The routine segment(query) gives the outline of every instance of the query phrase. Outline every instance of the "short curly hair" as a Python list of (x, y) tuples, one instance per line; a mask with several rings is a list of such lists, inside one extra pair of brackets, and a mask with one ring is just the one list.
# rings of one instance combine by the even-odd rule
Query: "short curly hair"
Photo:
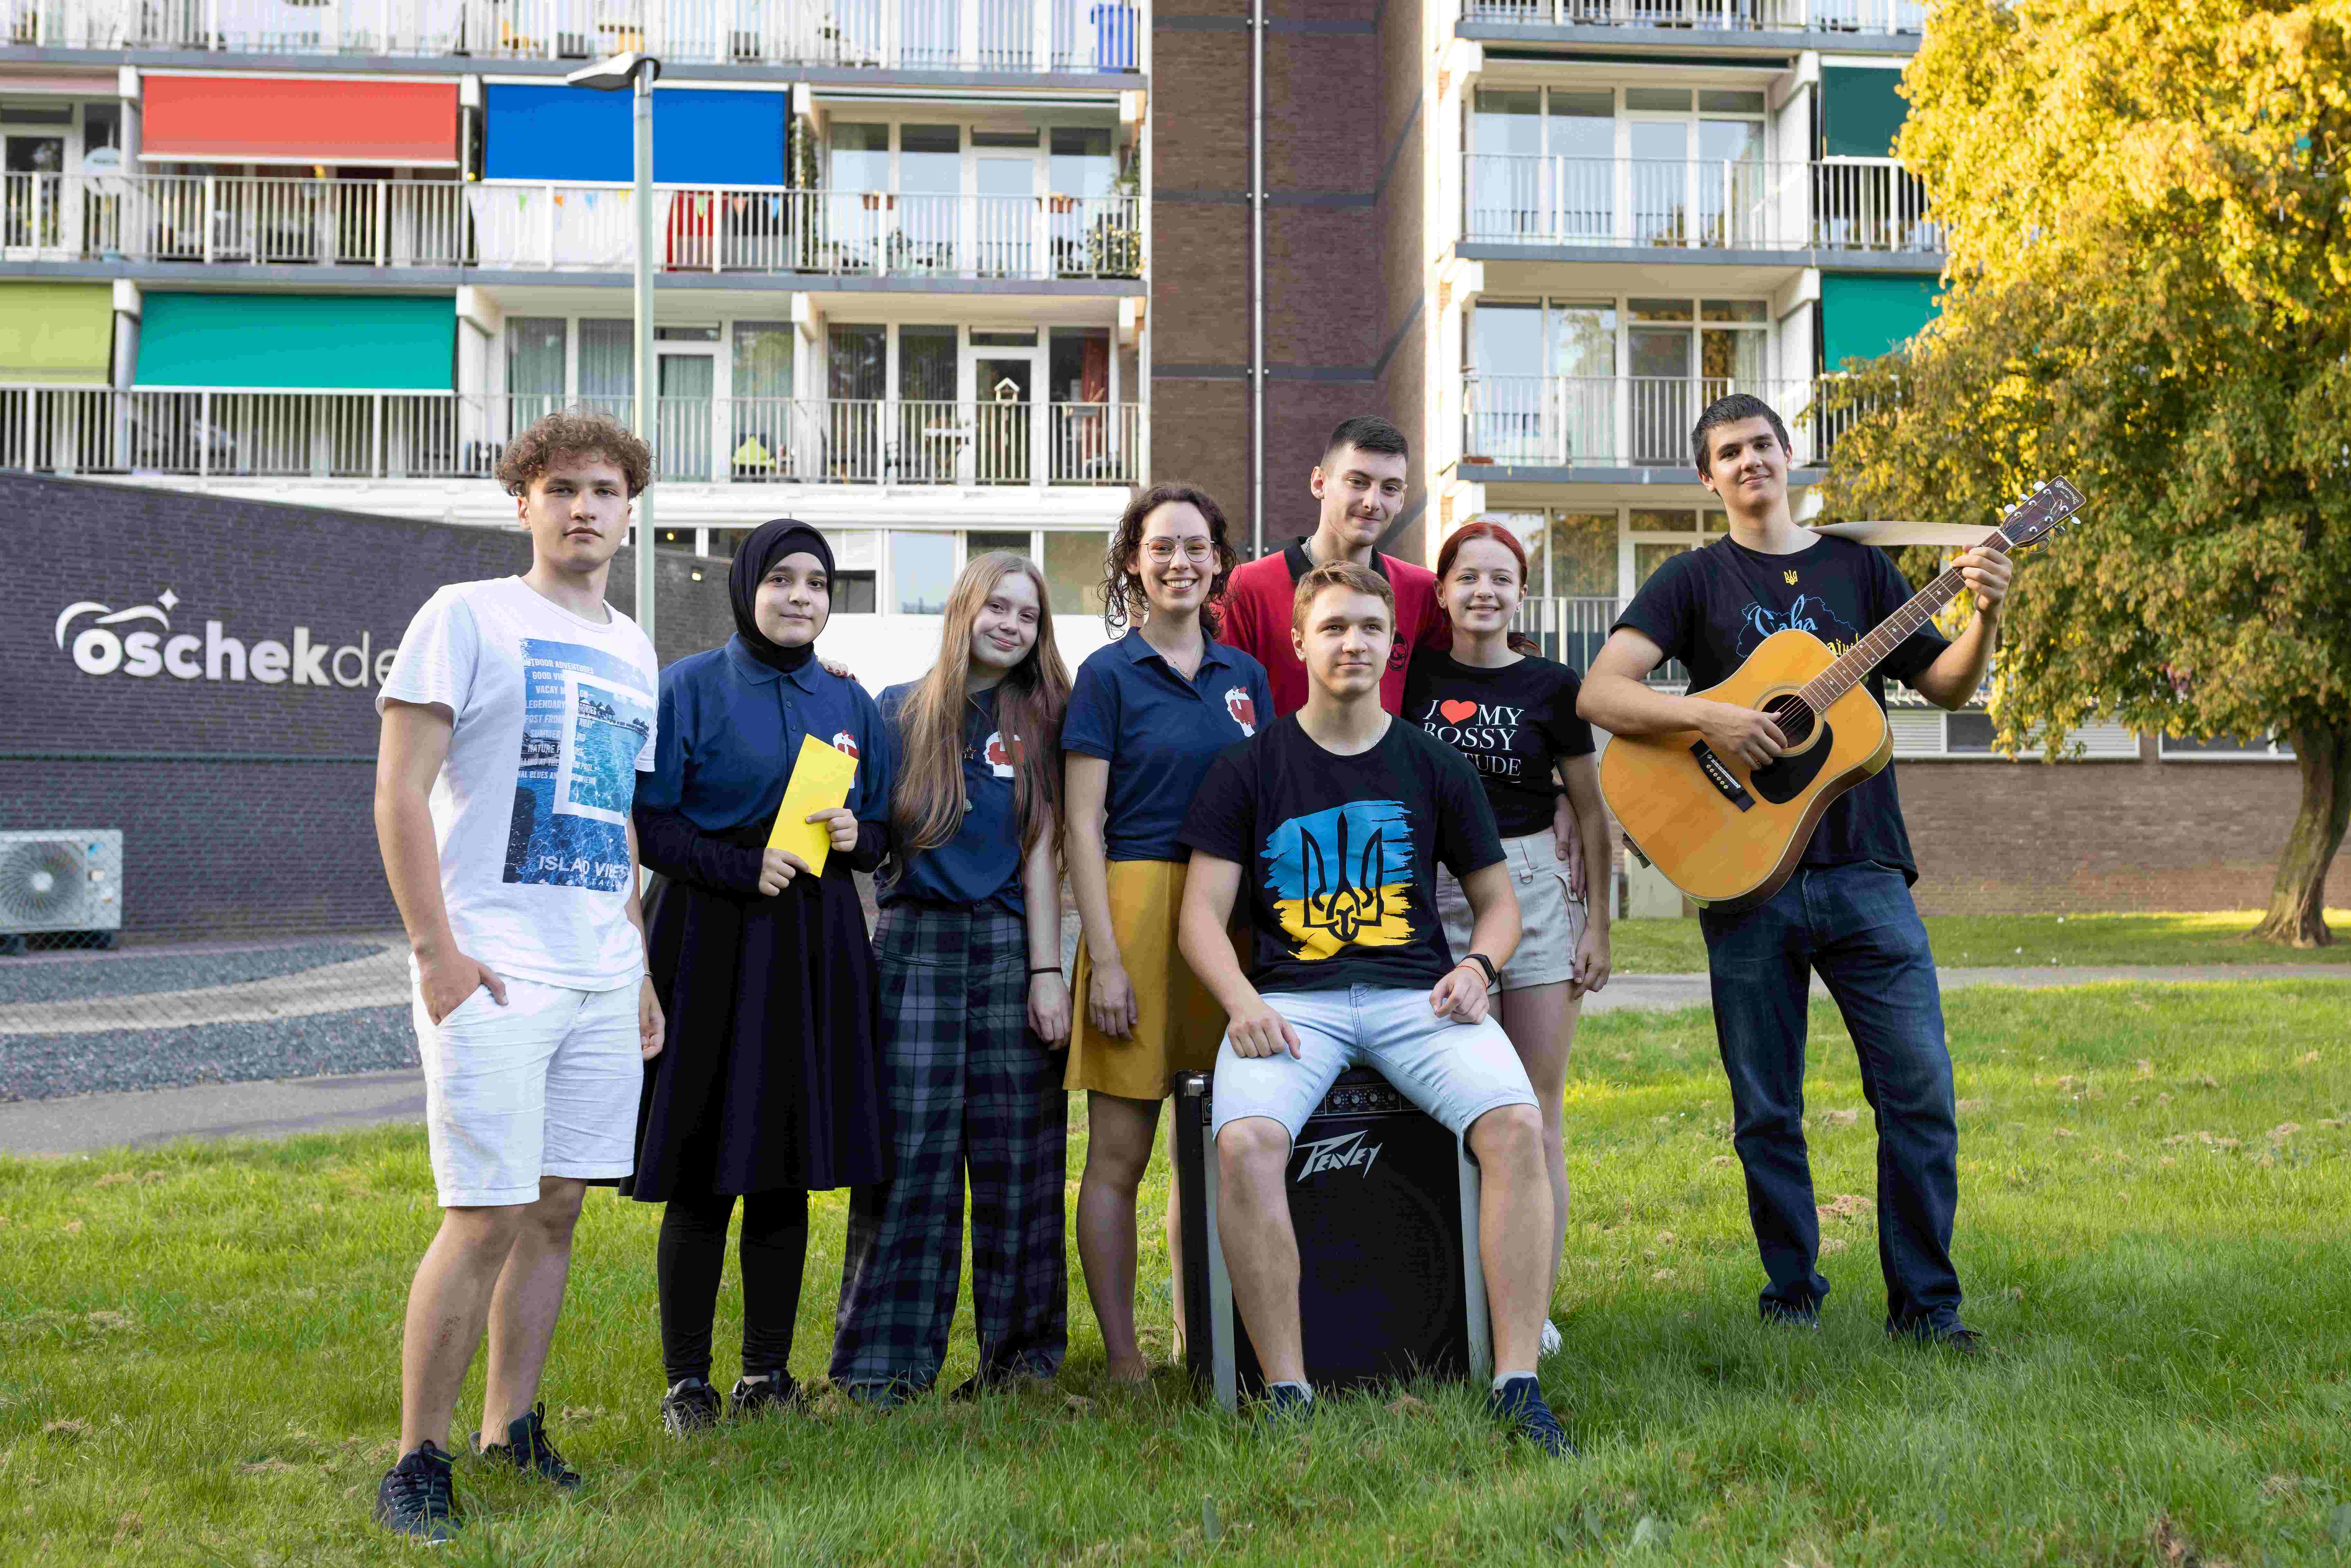
[(512, 439), (502, 454), (495, 473), (497, 480), (508, 495), (520, 496), (560, 457), (601, 456), (622, 468), (628, 496), (632, 498), (647, 488), (653, 478), (653, 454), (649, 444), (608, 415), (580, 406), (545, 414)]
[(1203, 626), (1212, 636), (1220, 630), (1222, 598), (1238, 558), (1228, 540), (1228, 525), (1219, 505), (1204, 490), (1186, 484), (1164, 483), (1147, 488), (1130, 500), (1112, 535), (1105, 557), (1104, 578), (1098, 591), (1102, 600), (1104, 629), (1114, 638), (1130, 623), (1138, 624), (1148, 604), (1140, 576), (1128, 566), (1141, 546), (1143, 530), (1150, 514), (1169, 503), (1189, 504), (1200, 512), (1210, 530), (1217, 570), (1202, 605)]

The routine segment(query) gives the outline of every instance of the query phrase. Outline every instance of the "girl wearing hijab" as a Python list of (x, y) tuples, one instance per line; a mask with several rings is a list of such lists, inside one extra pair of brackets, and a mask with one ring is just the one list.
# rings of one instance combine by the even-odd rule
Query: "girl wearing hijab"
[[(635, 1173), (622, 1191), (642, 1201), (665, 1203), (656, 1261), (665, 1383), (664, 1426), (679, 1437), (715, 1424), (722, 1406), (710, 1383), (712, 1328), (730, 1216), (739, 1197), (745, 1212), (738, 1249), (744, 1292), (743, 1375), (731, 1393), (737, 1416), (791, 1405), (799, 1389), (788, 1368), (806, 1257), (807, 1191), (879, 1182), (890, 1174), (879, 1073), (876, 975), (852, 871), (873, 871), (882, 857), (889, 800), (887, 738), (874, 701), (854, 682), (824, 670), (813, 647), (829, 617), (833, 554), (820, 533), (789, 518), (756, 528), (735, 555), (728, 580), (737, 632), (726, 644), (673, 664), (661, 676), (656, 769), (638, 789), (633, 814), (644, 862), (659, 877), (646, 904), (651, 970), (671, 1021), (670, 1048), (646, 1065)], [(809, 817), (828, 830), (831, 848), (820, 876), (791, 852), (767, 848), (791, 768), (810, 735), (858, 758), (846, 807)]]
[(978, 1371), (956, 1397), (1020, 1378), (1050, 1379), (1065, 1354), (1067, 1284), (1063, 1231), (1067, 1099), (1051, 1050), (1067, 1037), (1071, 1004), (1061, 968), (1057, 858), (1059, 728), (1069, 689), (1041, 574), (1025, 558), (996, 551), (972, 560), (947, 600), (941, 655), (928, 676), (882, 694), (893, 758), (891, 858), (880, 880), (877, 944), (884, 998), (882, 1034), (897, 1170), (888, 1186), (860, 1189), (852, 1200), (831, 1376), (855, 1398), (885, 1407), (932, 1386), (942, 1368), (958, 1294), (966, 1176), (968, 1171)]

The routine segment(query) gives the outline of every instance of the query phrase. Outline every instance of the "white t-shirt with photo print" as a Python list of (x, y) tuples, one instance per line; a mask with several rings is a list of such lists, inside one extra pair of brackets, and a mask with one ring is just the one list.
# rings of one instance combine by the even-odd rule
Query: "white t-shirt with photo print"
[(608, 621), (592, 622), (549, 601), (517, 576), (444, 587), (413, 617), (377, 700), (443, 706), (455, 716), (449, 753), (429, 795), (444, 902), (459, 948), (499, 973), (591, 992), (636, 983), (645, 972), (641, 937), (625, 915), (630, 863), (626, 835), (637, 774), (654, 768), (658, 661), (649, 640), (633, 621), (607, 605)]

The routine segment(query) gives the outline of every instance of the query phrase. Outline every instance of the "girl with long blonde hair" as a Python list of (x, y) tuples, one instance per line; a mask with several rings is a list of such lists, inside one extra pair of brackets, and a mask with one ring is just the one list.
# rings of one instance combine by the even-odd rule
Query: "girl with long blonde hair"
[(1071, 683), (1055, 644), (1046, 585), (1035, 564), (1018, 555), (992, 551), (968, 563), (948, 598), (939, 661), (924, 679), (885, 690), (880, 701), (893, 761), (890, 848), (878, 882), (883, 1084), (893, 1118), (895, 1178), (859, 1191), (852, 1202), (831, 1377), (858, 1399), (887, 1406), (931, 1387), (943, 1364), (958, 1291), (966, 1178), (970, 1187), (979, 1370), (958, 1397), (1015, 1379), (1053, 1377), (1065, 1354), (1067, 1283), (1062, 1225), (1067, 1105), (1054, 1050), (1068, 1039), (1071, 999), (1061, 965), (1058, 844), (1060, 730)]

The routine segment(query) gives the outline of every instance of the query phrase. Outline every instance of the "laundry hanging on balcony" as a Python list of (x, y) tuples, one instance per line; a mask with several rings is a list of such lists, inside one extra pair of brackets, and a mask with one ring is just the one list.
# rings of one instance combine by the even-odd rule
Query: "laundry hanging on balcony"
[[(486, 183), (468, 186), (465, 198), (475, 228), (478, 263), (485, 268), (625, 270), (632, 267), (636, 229), (634, 192), (621, 189)], [(653, 195), (656, 230), (664, 226), (674, 193), (657, 190)]]

